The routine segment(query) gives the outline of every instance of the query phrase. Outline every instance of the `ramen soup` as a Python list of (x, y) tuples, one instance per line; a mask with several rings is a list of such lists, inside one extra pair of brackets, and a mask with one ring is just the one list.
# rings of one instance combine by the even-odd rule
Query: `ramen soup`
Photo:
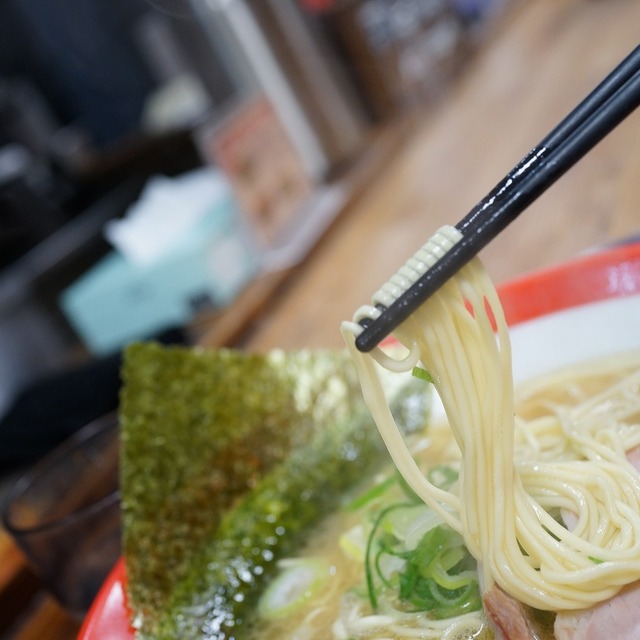
[[(357, 366), (365, 399), (394, 462), (392, 466), (354, 494), (318, 528), (298, 555), (279, 562), (279, 572), (260, 597), (258, 608), (260, 638), (340, 639), (399, 638), (441, 638), (447, 640), (476, 638), (640, 638), (640, 476), (637, 469), (640, 449), (640, 354), (625, 354), (547, 375), (514, 389), (508, 331), (496, 291), (476, 258), (419, 308), (394, 334), (400, 346), (363, 355), (353, 346), (363, 316), (376, 314), (375, 303), (389, 304), (407, 284), (393, 282), (374, 296), (373, 305), (357, 312), (352, 322), (344, 322), (342, 331)], [(443, 410), (424, 433), (408, 436), (399, 432), (387, 402), (380, 369), (411, 373), (424, 381), (425, 392), (434, 387)], [(455, 228), (443, 230), (445, 244), (457, 241)]]

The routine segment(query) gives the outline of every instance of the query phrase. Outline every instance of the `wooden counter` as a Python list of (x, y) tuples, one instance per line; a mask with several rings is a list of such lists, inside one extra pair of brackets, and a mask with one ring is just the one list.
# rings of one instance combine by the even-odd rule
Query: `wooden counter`
[[(637, 44), (640, 4), (633, 0), (521, 0), (442, 103), (425, 112), (400, 150), (390, 159), (382, 175), (372, 183), (289, 282), (286, 289), (257, 324), (244, 346), (251, 349), (340, 346), (339, 323), (350, 316), (442, 224), (454, 224), (531, 148)], [(571, 257), (594, 246), (637, 232), (640, 226), (640, 111), (632, 115), (480, 254), (496, 283)]]
[[(560, 119), (637, 43), (640, 6), (638, 0), (516, 0), (516, 4), (495, 27), (458, 83), (440, 101), (420, 114), (401, 144), (382, 163), (305, 262), (285, 274), (271, 274), (253, 285), (202, 337), (207, 345), (234, 344), (262, 352), (271, 348), (341, 347), (339, 326), (442, 224), (454, 224)], [(640, 148), (640, 115), (638, 111), (484, 250), (482, 257), (496, 282), (569, 258), (585, 250), (637, 232), (640, 220), (640, 165), (635, 158)], [(77, 629), (49, 599), (33, 599), (31, 611), (6, 639), (63, 639), (73, 637)], [(25, 574), (13, 566), (1, 574), (0, 597)], [(0, 570), (17, 556), (0, 536)]]

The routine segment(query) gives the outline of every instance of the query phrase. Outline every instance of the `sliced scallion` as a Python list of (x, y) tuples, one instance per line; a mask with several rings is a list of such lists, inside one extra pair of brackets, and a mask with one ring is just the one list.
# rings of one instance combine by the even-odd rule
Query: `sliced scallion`
[(330, 568), (324, 560), (317, 558), (298, 558), (296, 559), (281, 563), (282, 570), (271, 582), (262, 594), (258, 604), (258, 611), (261, 618), (273, 620), (288, 617), (318, 594), (330, 576)]

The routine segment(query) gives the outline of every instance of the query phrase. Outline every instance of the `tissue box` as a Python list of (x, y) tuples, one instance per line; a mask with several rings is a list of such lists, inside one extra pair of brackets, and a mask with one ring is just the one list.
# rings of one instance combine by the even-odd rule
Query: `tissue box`
[(60, 305), (71, 325), (90, 351), (97, 355), (103, 355), (119, 349), (130, 342), (150, 337), (170, 327), (183, 326), (191, 320), (197, 310), (206, 307), (225, 307), (258, 271), (259, 263), (252, 243), (238, 221), (236, 202), (229, 196), (224, 196), (213, 203), (207, 212), (160, 257), (149, 263), (140, 263), (126, 258), (121, 252), (112, 251), (65, 291), (60, 298)]

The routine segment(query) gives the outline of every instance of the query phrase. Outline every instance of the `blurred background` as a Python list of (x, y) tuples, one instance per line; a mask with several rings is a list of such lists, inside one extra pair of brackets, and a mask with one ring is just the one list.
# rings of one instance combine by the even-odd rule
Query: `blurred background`
[[(257, 351), (342, 346), (338, 326), (442, 224), (454, 224), (637, 44), (638, 0), (81, 0), (1, 0), (0, 5), (0, 498), (13, 479), (83, 426), (117, 409), (122, 350), (133, 341), (152, 339), (168, 344), (239, 347)], [(635, 156), (640, 145), (640, 114), (634, 114), (483, 251), (483, 259), (496, 283), (609, 244), (637, 239), (640, 199)], [(47, 597), (4, 530), (0, 529), (0, 639), (73, 638), (79, 628)]]
[[(86, 422), (116, 408), (121, 350), (135, 340), (257, 348), (335, 346), (339, 341), (338, 324), (442, 223), (454, 223), (631, 49), (635, 3), (629, 0), (415, 0), (108, 0), (4, 0), (0, 5), (0, 475), (32, 461)], [(554, 190), (555, 208), (580, 208), (582, 221), (567, 233), (567, 217), (540, 211), (494, 241), (486, 257), (496, 281), (634, 233), (634, 199), (622, 187), (632, 179), (621, 158), (633, 147), (636, 128), (614, 133)], [(292, 301), (286, 314), (265, 313), (285, 289)], [(318, 246), (334, 254), (324, 266), (307, 267)], [(343, 247), (326, 249), (328, 237), (340, 219)], [(363, 271), (350, 256), (376, 252)], [(305, 292), (292, 286), (312, 277)], [(619, 216), (608, 215), (613, 201)], [(349, 269), (335, 269), (338, 259)]]
[[(385, 135), (394, 140), (411, 114), (440, 99), (464, 68), (487, 28), (506, 7), (500, 0), (242, 0), (87, 0), (79, 5), (71, 0), (4, 0), (0, 5), (0, 417), (27, 386), (44, 376), (89, 362), (105, 367), (105, 398), (91, 397), (101, 411), (114, 401), (111, 380), (118, 360), (107, 361), (131, 340), (168, 335), (169, 340), (192, 341), (209, 329), (247, 286), (264, 274), (281, 273), (301, 262), (357, 190), (357, 169), (372, 163), (373, 149)], [(232, 333), (241, 330), (254, 307), (235, 314)], [(21, 428), (12, 422), (4, 431)]]

